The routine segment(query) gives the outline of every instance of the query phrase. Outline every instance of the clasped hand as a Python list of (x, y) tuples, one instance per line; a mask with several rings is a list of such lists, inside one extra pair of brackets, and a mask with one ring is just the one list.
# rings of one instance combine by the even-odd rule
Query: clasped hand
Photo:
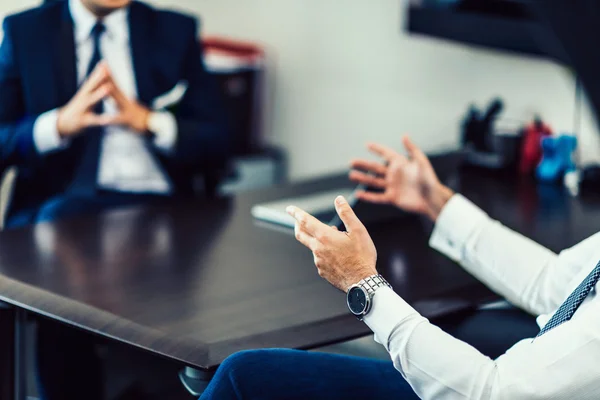
[[(58, 111), (57, 129), (61, 137), (66, 138), (73, 137), (87, 128), (93, 127), (117, 125), (124, 126), (138, 133), (143, 134), (147, 132), (150, 110), (138, 103), (135, 99), (131, 99), (124, 95), (115, 82), (105, 62), (100, 62), (70, 101)], [(118, 113), (114, 115), (98, 114), (94, 111), (94, 107), (101, 101), (108, 98), (114, 99), (118, 109)]]

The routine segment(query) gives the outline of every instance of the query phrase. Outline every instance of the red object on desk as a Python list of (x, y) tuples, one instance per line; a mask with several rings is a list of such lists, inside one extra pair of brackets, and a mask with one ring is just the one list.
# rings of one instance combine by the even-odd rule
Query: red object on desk
[(521, 152), (521, 156), (519, 168), (519, 172), (522, 174), (532, 174), (542, 159), (542, 153), (541, 142), (543, 137), (549, 136), (553, 133), (550, 127), (542, 122), (541, 120), (537, 120), (526, 127), (524, 132)]

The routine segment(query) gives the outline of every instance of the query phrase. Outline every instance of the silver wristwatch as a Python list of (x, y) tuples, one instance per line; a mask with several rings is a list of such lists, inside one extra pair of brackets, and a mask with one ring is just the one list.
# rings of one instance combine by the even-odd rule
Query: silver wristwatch
[(367, 277), (349, 288), (347, 292), (347, 304), (350, 312), (362, 321), (371, 309), (372, 303), (372, 299), (377, 289), (387, 286), (391, 289), (391, 285), (379, 274), (378, 274)]

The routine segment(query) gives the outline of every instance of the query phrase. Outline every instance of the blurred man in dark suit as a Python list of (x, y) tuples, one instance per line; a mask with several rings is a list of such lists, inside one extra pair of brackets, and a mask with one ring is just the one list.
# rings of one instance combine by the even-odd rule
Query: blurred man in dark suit
[[(192, 193), (192, 176), (198, 171), (214, 165), (222, 165), (228, 154), (228, 138), (224, 113), (214, 86), (202, 63), (196, 22), (193, 18), (173, 12), (156, 10), (145, 4), (128, 0), (64, 0), (7, 17), (4, 22), (4, 37), (0, 50), (0, 167), (18, 166), (18, 174), (7, 216), (6, 227), (12, 227), (125, 205), (155, 202)], [(65, 399), (103, 399), (102, 367), (91, 339), (78, 333), (40, 320), (38, 332), (38, 360), (42, 397)]]
[(203, 66), (197, 36), (197, 25), (194, 19), (177, 13), (156, 10), (142, 3), (125, 0), (71, 0), (62, 1), (7, 17), (4, 22), (4, 38), (0, 51), (0, 166), (18, 166), (18, 175), (7, 217), (7, 228), (122, 205), (160, 201), (168, 197), (190, 194), (192, 190), (192, 175), (202, 166), (219, 164), (226, 158), (228, 140), (224, 115), (214, 86)]

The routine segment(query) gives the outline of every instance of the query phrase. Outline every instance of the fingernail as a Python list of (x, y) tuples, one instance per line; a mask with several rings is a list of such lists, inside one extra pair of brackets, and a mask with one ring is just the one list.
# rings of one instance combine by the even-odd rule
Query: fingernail
[(342, 196), (338, 196), (335, 201), (338, 205), (342, 205), (346, 203), (346, 201), (344, 197)]
[(290, 215), (293, 215), (294, 214), (294, 210), (295, 210), (293, 206), (289, 206), (286, 208), (286, 212)]

